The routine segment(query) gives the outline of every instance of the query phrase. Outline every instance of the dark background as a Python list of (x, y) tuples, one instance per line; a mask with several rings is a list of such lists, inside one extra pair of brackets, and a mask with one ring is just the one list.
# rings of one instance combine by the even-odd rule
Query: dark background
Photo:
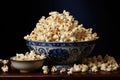
[(0, 58), (4, 58), (5, 59), (10, 57), (16, 54), (17, 53), (23, 53), (27, 51), (28, 51), (25, 42), (23, 38), (25, 35), (30, 33), (34, 28), (39, 19), (43, 16), (45, 16), (47, 17), (49, 12), (52, 11), (56, 11), (61, 12), (64, 10), (65, 10), (69, 11), (71, 15), (72, 15), (78, 20), (81, 25), (81, 23), (83, 24), (85, 28), (93, 28), (93, 31), (97, 32), (100, 37), (98, 41), (95, 43), (97, 43), (95, 48), (91, 55), (96, 55), (100, 54), (103, 55), (108, 54), (117, 58), (119, 58), (120, 53), (119, 52), (119, 29), (119, 20), (117, 20), (119, 13), (119, 8), (117, 4), (116, 5), (117, 2), (111, 0), (111, 2), (105, 2), (105, 0), (49, 0), (31, 1), (33, 0), (26, 2), (22, 1), (18, 0), (20, 1), (13, 1), (15, 2), (8, 1), (4, 1), (0, 2)]

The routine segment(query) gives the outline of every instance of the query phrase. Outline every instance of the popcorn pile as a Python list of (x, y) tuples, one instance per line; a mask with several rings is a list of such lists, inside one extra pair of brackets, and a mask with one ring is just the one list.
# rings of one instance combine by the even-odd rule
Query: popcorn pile
[[(103, 58), (101, 55), (90, 57), (92, 58), (89, 57), (84, 59), (82, 63), (83, 64), (75, 64), (70, 68), (67, 70), (64, 68), (63, 68), (59, 71), (60, 73), (61, 74), (67, 71), (67, 74), (70, 75), (74, 73), (75, 72), (87, 72), (87, 71), (91, 72), (106, 71), (113, 71), (118, 69), (119, 67), (118, 63), (117, 62), (114, 57), (110, 56), (106, 54)], [(48, 74), (48, 73), (50, 70), (49, 71), (48, 66), (44, 66), (42, 67), (43, 71), (44, 74)], [(52, 66), (51, 71), (53, 73), (58, 71), (56, 67), (54, 66)]]
[(0, 59), (0, 63), (1, 61), (3, 63), (3, 67), (2, 65), (1, 69), (3, 72), (8, 72), (8, 68), (9, 70), (7, 63), (8, 65), (9, 60), (4, 60)]
[(15, 57), (11, 58), (14, 60), (18, 60), (22, 61), (26, 60), (24, 61), (33, 60), (41, 60), (46, 58), (45, 54), (37, 55), (34, 50), (29, 51), (31, 52), (26, 52), (25, 54), (21, 53), (17, 53)]
[(28, 35), (24, 36), (24, 39), (29, 40), (35, 41), (46, 42), (76, 42), (85, 41), (94, 40), (100, 38), (96, 35), (98, 34), (94, 32), (93, 34), (92, 29), (93, 28), (87, 28), (89, 29), (84, 28), (83, 24), (80, 24), (79, 26), (77, 19), (76, 21), (72, 15), (70, 15), (70, 13), (64, 10), (63, 13), (60, 13), (56, 11), (53, 11), (49, 13), (50, 17), (49, 15), (46, 19), (45, 16), (42, 16), (42, 17), (36, 25), (36, 26), (32, 32), (31, 31), (30, 35)]
[(105, 71), (112, 71), (117, 70), (119, 66), (117, 62), (114, 57), (110, 56), (107, 54), (103, 57), (101, 55), (95, 56), (94, 56), (91, 58), (85, 58), (83, 61), (83, 63), (88, 65), (89, 69), (93, 72), (97, 72), (98, 70)]

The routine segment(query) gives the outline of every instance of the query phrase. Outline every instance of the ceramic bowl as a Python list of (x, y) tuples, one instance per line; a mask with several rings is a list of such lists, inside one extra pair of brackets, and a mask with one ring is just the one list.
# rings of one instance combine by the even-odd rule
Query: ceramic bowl
[(50, 64), (64, 65), (73, 64), (79, 62), (85, 57), (89, 55), (93, 50), (96, 44), (96, 40), (91, 41), (77, 42), (42, 42), (34, 41), (26, 40), (26, 44), (28, 49), (31, 50), (36, 50), (34, 51), (38, 54), (45, 54), (47, 57), (48, 62), (52, 63)]
[(44, 62), (44, 58), (43, 60), (28, 60), (30, 61), (23, 60), (25, 61), (21, 60), (16, 60), (12, 59), (15, 57), (11, 57), (10, 59), (11, 63), (11, 65), (13, 68), (18, 70), (23, 73), (30, 72), (35, 70), (41, 68)]

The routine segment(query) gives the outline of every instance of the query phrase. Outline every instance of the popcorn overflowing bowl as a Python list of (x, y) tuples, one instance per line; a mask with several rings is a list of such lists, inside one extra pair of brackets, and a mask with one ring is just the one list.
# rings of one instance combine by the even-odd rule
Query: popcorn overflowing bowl
[[(23, 73), (27, 73), (38, 69), (41, 68), (44, 63), (45, 56), (43, 55), (40, 56), (35, 54), (32, 54), (32, 57), (30, 54), (29, 57), (27, 52), (27, 56), (22, 54), (16, 54), (16, 56), (10, 57), (11, 64), (11, 68), (12, 66), (13, 68), (18, 70)], [(32, 51), (30, 52), (34, 52), (34, 53), (36, 52)]]
[(54, 11), (49, 13), (50, 16), (46, 18), (44, 16), (40, 19), (36, 25), (36, 26), (33, 31), (29, 34), (27, 34), (24, 38), (26, 42), (26, 44), (29, 50), (36, 50), (34, 51), (38, 54), (45, 54), (47, 56), (48, 62), (55, 64), (72, 64), (79, 61), (84, 57), (90, 54), (94, 48), (95, 44), (95, 41), (99, 38), (95, 32), (93, 34), (92, 28), (90, 28), (86, 29), (82, 24), (79, 25), (77, 20), (75, 20), (73, 16), (69, 14), (70, 13), (64, 10), (63, 13), (58, 13), (60, 12)]
[(21, 61), (13, 60), (12, 58), (14, 57), (11, 57), (11, 60), (12, 67), (18, 70), (20, 70), (20, 72), (24, 73), (33, 71), (40, 68), (43, 64), (44, 60), (37, 60), (25, 61)]

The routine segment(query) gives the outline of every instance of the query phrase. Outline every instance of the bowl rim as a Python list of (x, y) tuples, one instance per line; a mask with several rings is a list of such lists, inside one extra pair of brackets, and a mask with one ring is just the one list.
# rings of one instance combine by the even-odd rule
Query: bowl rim
[(44, 61), (44, 59), (36, 60), (16, 60), (12, 59), (16, 56), (12, 56), (11, 58), (10, 56), (10, 61), (23, 62), (33, 62), (40, 61)]
[(29, 41), (34, 42), (47, 43), (83, 43), (90, 42), (94, 42), (98, 40), (99, 38), (95, 39), (92, 40), (86, 41), (74, 42), (46, 42), (34, 41), (26, 39), (23, 40), (25, 40), (31, 42)]

